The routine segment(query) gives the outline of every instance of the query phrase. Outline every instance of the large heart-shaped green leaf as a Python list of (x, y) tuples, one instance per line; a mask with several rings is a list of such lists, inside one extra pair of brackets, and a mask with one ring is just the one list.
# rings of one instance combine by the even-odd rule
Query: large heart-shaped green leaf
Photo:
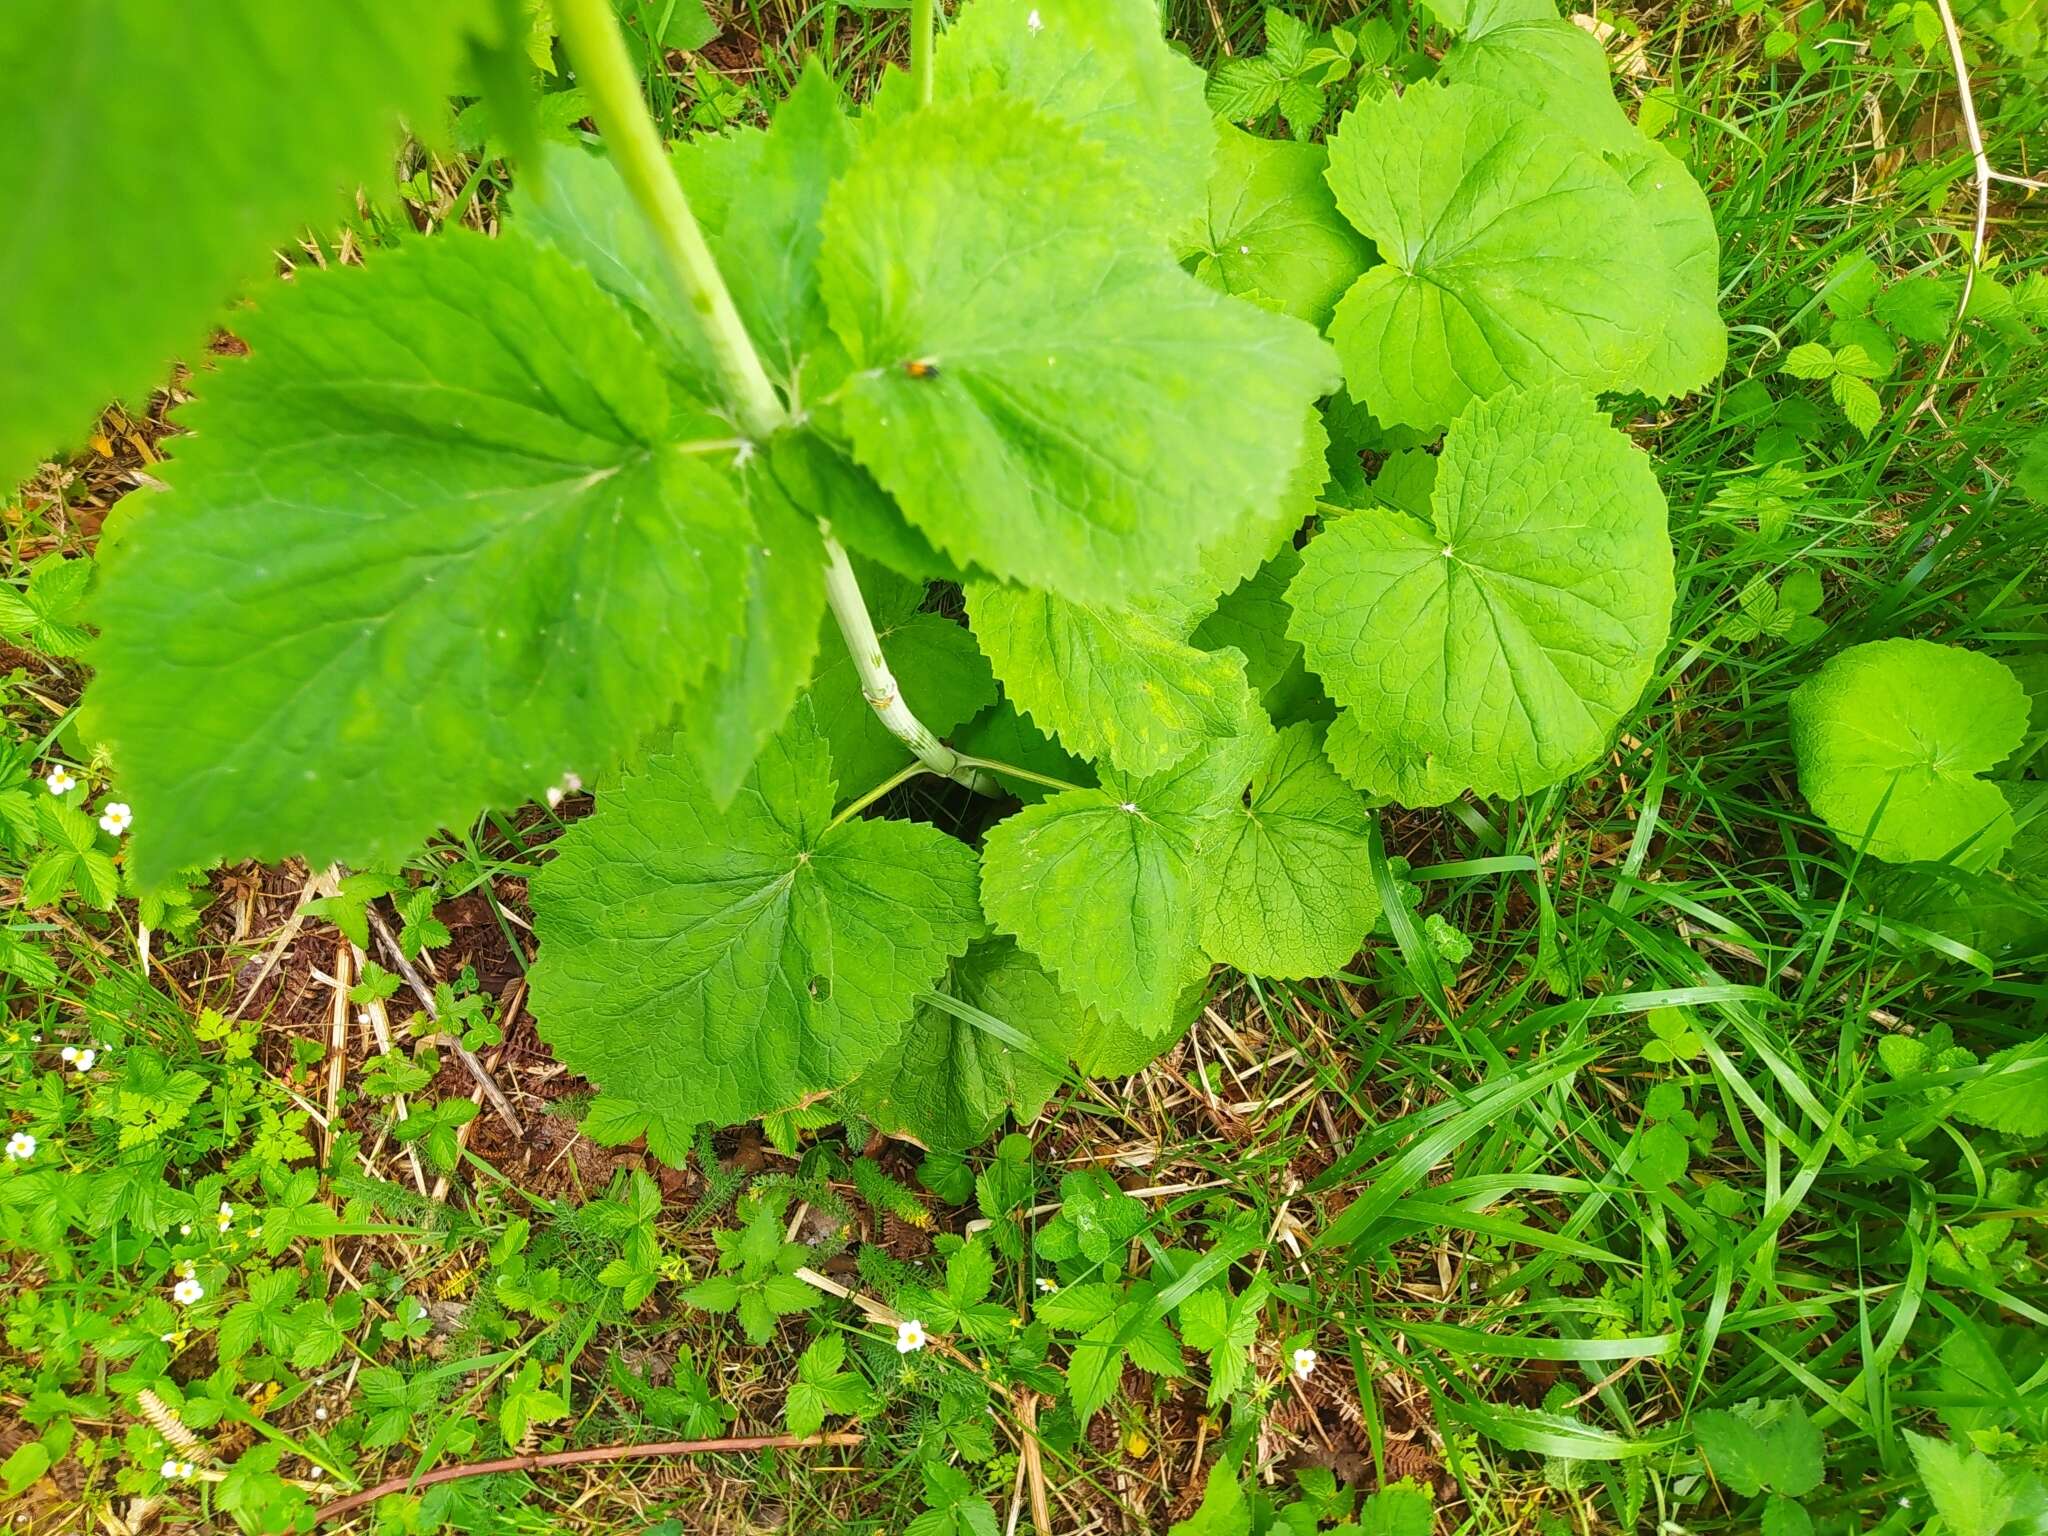
[(1845, 841), (1890, 861), (1940, 860), (1954, 854), (1963, 867), (1979, 870), (1996, 862), (2016, 833), (2011, 807), (1999, 787), (1982, 777), (2019, 748), (2027, 733), (2031, 703), (2012, 670), (1986, 654), (1924, 640), (1896, 638), (1855, 646), (1833, 657), (1791, 696), (1790, 713), (1801, 790), (1817, 813)]
[(241, 856), (375, 863), (399, 859), (437, 828), (537, 796), (571, 770), (590, 777), (666, 716), (739, 629), (753, 521), (729, 443), (693, 435), (720, 426), (672, 391), (624, 313), (563, 258), (534, 246), (453, 233), (375, 259), (371, 268), (309, 275), (239, 322), (252, 355), (205, 378), (165, 474), (170, 487), (127, 527), (105, 563), (89, 706), (96, 730), (113, 746), (136, 818), (134, 856), (145, 880)]
[(831, 825), (834, 785), (829, 753), (805, 704), (756, 761), (742, 794), (722, 812), (687, 757), (659, 757), (600, 799), (599, 811), (567, 832), (532, 887), (541, 954), (531, 973), (534, 1016), (558, 1058), (634, 1111), (671, 1148), (698, 1122), (735, 1122), (847, 1084), (900, 1038), (918, 993), (933, 985), (982, 930), (973, 851), (935, 828), (901, 821), (856, 819)]
[(1510, 394), (1470, 405), (1450, 428), (1429, 495), (1429, 522), (1384, 505), (1333, 520), (1308, 546), (1289, 595), (1296, 609), (1292, 632), (1342, 711), (1329, 734), (1330, 757), (1354, 784), (1414, 804), (1439, 803), (1469, 788), (1487, 794), (1522, 794), (1566, 776), (1595, 759), (1644, 686), (1668, 629), (1675, 589), (1665, 503), (1645, 456), (1582, 397), (1563, 389)]
[(990, 920), (1044, 963), (1078, 999), (1150, 1035), (1173, 1029), (1177, 1002), (1190, 981), (1208, 969), (1199, 947), (1200, 922), (1214, 863), (1206, 855), (1241, 796), (1264, 749), (1269, 732), (1217, 744), (1187, 757), (1173, 769), (1143, 779), (1109, 772), (1099, 788), (1062, 792), (1007, 819), (989, 833), (984, 848), (983, 897)]
[(1599, 154), (1535, 112), (1478, 87), (1418, 84), (1397, 97), (1362, 103), (1346, 116), (1332, 142), (1329, 178), (1341, 211), (1376, 243), (1384, 264), (1368, 270), (1339, 303), (1331, 329), (1352, 391), (1384, 422), (1426, 428), (1444, 425), (1469, 402), (1507, 388), (1571, 382), (1590, 392), (1629, 384), (1653, 343), (1663, 304), (1642, 294), (1643, 273), (1655, 269), (1661, 254), (1624, 180)]
[(1117, 600), (1193, 572), (1199, 552), (1273, 505), (1298, 464), (1308, 405), (1335, 382), (1329, 350), (1302, 323), (1227, 299), (1178, 269), (1132, 207), (1128, 189), (1099, 149), (1059, 121), (1001, 95), (913, 112), (879, 127), (831, 194), (824, 217), (823, 288), (828, 309), (856, 367), (839, 407), (859, 458), (933, 542), (960, 562), (1079, 600)]
[(1242, 805), (1225, 814), (1209, 845), (1212, 868), (1201, 938), (1208, 958), (1256, 975), (1283, 978), (1319, 977), (1339, 969), (1355, 955), (1380, 914), (1380, 902), (1367, 870), (1370, 821), (1360, 794), (1337, 775), (1324, 756), (1318, 728), (1304, 723), (1277, 733)]

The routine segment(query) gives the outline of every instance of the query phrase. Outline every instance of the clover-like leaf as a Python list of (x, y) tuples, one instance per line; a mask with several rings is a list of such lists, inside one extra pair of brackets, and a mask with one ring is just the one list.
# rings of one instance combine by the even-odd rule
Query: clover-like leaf
[(1240, 798), (1265, 747), (1265, 735), (1252, 735), (1197, 751), (1168, 771), (1143, 779), (1108, 771), (1100, 788), (1062, 792), (1003, 821), (989, 833), (984, 848), (983, 899), (992, 922), (1045, 964), (1079, 999), (1149, 1035), (1165, 1034), (1175, 1026), (1177, 1001), (1190, 980), (1207, 972), (1197, 941), (1211, 863), (1204, 854)]
[(2031, 712), (2026, 692), (2011, 670), (1989, 655), (1925, 640), (1896, 638), (1851, 647), (1832, 658), (1793, 694), (1789, 709), (1801, 791), (1823, 821), (1844, 841), (1887, 861), (1941, 860), (1955, 853), (1958, 865), (1978, 870), (1996, 862), (2016, 833), (2012, 811), (2001, 789), (1983, 777), (2021, 745)]
[(943, 104), (1002, 92), (1072, 126), (1110, 155), (1160, 236), (1180, 228), (1199, 215), (1209, 164), (1210, 119), (1201, 68), (1166, 42), (1154, 0), (973, 0), (941, 41), (935, 65), (935, 99)]
[(1001, 95), (902, 115), (878, 128), (831, 193), (824, 215), (823, 288), (828, 309), (856, 367), (839, 408), (859, 459), (939, 549), (999, 576), (1083, 600), (1115, 600), (1194, 571), (1199, 553), (1275, 503), (1298, 465), (1308, 405), (1335, 381), (1328, 348), (1302, 323), (1226, 299), (1177, 268), (1134, 211), (1128, 187), (1100, 150), (1058, 121)]
[(1182, 244), (1182, 258), (1196, 276), (1220, 290), (1277, 309), (1320, 328), (1328, 323), (1338, 299), (1376, 258), (1372, 245), (1340, 214), (1324, 174), (1329, 160), (1324, 146), (1258, 138), (1228, 124), (1219, 124), (1216, 162), (1207, 187), (1207, 216)]
[(705, 1121), (734, 1122), (844, 1085), (900, 1038), (916, 999), (981, 930), (974, 853), (933, 827), (878, 819), (829, 824), (834, 788), (829, 754), (808, 706), (802, 704), (756, 762), (741, 795), (722, 813), (687, 757), (658, 757), (601, 799), (597, 813), (566, 833), (532, 887), (541, 951), (531, 975), (536, 1020), (562, 1062), (646, 1115), (656, 1151), (686, 1143), (688, 1128)]
[[(424, 8), (405, 0), (361, 0), (346, 6), (281, 7), (264, 0), (219, 0), (197, 25), (189, 12), (140, 0), (20, 0), (0, 30), (0, 74), (40, 88), (10, 90), (0, 108), (0, 199), (11, 226), (0, 281), (8, 298), (0, 335), (0, 481), (11, 486), (65, 437), (82, 438), (94, 414), (111, 398), (139, 394), (162, 380), (175, 354), (199, 350), (207, 324), (241, 284), (272, 267), (271, 251), (304, 224), (343, 213), (345, 188), (387, 178), (403, 114), (420, 124), (437, 122), (472, 33), (492, 30), (490, 0), (459, 0)], [(176, 152), (159, 150), (175, 124)]]
[(899, 1044), (868, 1068), (839, 1097), (888, 1134), (907, 1137), (932, 1150), (964, 1150), (984, 1140), (1013, 1108), (1020, 1121), (1034, 1117), (1059, 1082), (1061, 1066), (1086, 1010), (1055, 983), (1038, 962), (1004, 938), (978, 943), (951, 967), (942, 998), (920, 1000)]
[(1253, 778), (1247, 801), (1227, 812), (1211, 843), (1212, 874), (1202, 924), (1202, 943), (1210, 959), (1256, 975), (1280, 978), (1325, 976), (1350, 961), (1381, 914), (1374, 883), (1361, 875), (1367, 864), (1370, 821), (1359, 793), (1340, 778), (1324, 757), (1318, 728), (1300, 723), (1278, 733)]
[(1662, 305), (1643, 301), (1639, 279), (1660, 261), (1656, 238), (1638, 216), (1629, 186), (1599, 154), (1542, 115), (1490, 90), (1426, 83), (1352, 109), (1332, 139), (1329, 178), (1341, 211), (1378, 246), (1384, 264), (1369, 269), (1339, 302), (1331, 329), (1351, 389), (1383, 422), (1428, 428), (1447, 423), (1469, 402), (1511, 385), (1530, 388), (1566, 381), (1593, 392), (1630, 383), (1654, 341)]
[(351, 269), (308, 275), (238, 323), (252, 354), (205, 379), (157, 495), (103, 561), (89, 710), (123, 765), (123, 786), (137, 809), (134, 859), (148, 880), (235, 856), (388, 865), (441, 826), (536, 796), (570, 770), (590, 774), (662, 720), (738, 628), (752, 518), (727, 450), (693, 440), (703, 411), (672, 390), (621, 310), (560, 256), (527, 244), (451, 233)]
[(1560, 779), (1593, 761), (1644, 687), (1667, 632), (1675, 588), (1664, 501), (1646, 458), (1583, 398), (1566, 389), (1475, 402), (1453, 423), (1437, 463), (1427, 524), (1403, 512), (1373, 506), (1333, 521), (1308, 545), (1290, 595), (1296, 609), (1293, 631), (1341, 712), (1326, 743), (1333, 762), (1355, 785), (1414, 804), (1440, 803), (1464, 790), (1516, 796)]

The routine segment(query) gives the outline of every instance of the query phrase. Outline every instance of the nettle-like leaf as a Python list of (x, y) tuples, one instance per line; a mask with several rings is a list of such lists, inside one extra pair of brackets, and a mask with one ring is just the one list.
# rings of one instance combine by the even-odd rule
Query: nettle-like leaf
[(442, 825), (534, 797), (566, 772), (597, 769), (662, 719), (738, 627), (750, 513), (729, 452), (696, 451), (702, 411), (673, 392), (621, 311), (561, 257), (529, 245), (451, 233), (353, 269), (308, 276), (240, 323), (253, 355), (208, 377), (165, 474), (169, 483), (103, 562), (89, 707), (97, 732), (115, 748), (138, 819), (132, 854), (147, 879), (237, 856), (390, 864)]
[(650, 1144), (661, 1156), (679, 1157), (695, 1124), (741, 1120), (845, 1085), (900, 1038), (918, 993), (932, 986), (981, 929), (973, 851), (930, 826), (859, 818), (832, 827), (833, 769), (811, 710), (801, 704), (755, 765), (740, 796), (721, 814), (694, 766), (683, 756), (657, 757), (601, 800), (597, 813), (567, 832), (532, 887), (541, 954), (531, 974), (535, 1015), (560, 1060), (645, 1117)]
[(1964, 868), (1981, 869), (1995, 863), (2016, 834), (2012, 810), (2000, 788), (1983, 777), (2021, 746), (2028, 729), (2031, 702), (2011, 669), (1986, 654), (1924, 640), (1895, 638), (1852, 647), (1834, 656), (1793, 694), (1789, 708), (1801, 791), (1824, 822), (1844, 841), (1888, 861), (1941, 860), (1953, 855)]
[(1013, 1108), (1021, 1122), (1037, 1115), (1060, 1080), (1061, 1068), (1086, 1010), (1059, 987), (1038, 962), (1005, 938), (978, 943), (950, 968), (943, 995), (920, 999), (900, 1042), (843, 1091), (841, 1099), (888, 1134), (905, 1137), (934, 1150), (964, 1150), (984, 1140)]
[(1374, 882), (1364, 876), (1371, 823), (1359, 793), (1339, 777), (1323, 755), (1318, 728), (1301, 723), (1278, 733), (1254, 775), (1245, 804), (1223, 815), (1208, 847), (1213, 871), (1202, 921), (1202, 944), (1210, 959), (1256, 975), (1283, 978), (1320, 977), (1342, 967), (1356, 954), (1381, 913)]
[(1150, 227), (1160, 235), (1182, 228), (1199, 215), (1210, 162), (1210, 115), (1204, 100), (1204, 72), (1164, 40), (1155, 0), (973, 0), (942, 38), (935, 58), (934, 99), (943, 104), (1002, 92), (1070, 125), (1106, 153), (1127, 178)]
[(1352, 109), (1331, 141), (1329, 179), (1343, 214), (1375, 241), (1384, 264), (1369, 269), (1339, 302), (1331, 329), (1352, 392), (1384, 422), (1427, 428), (1446, 424), (1470, 402), (1511, 386), (1529, 388), (1569, 381), (1591, 392), (1630, 384), (1654, 341), (1663, 305), (1643, 298), (1644, 274), (1657, 272), (1661, 252), (1625, 181), (1598, 153), (1534, 111), (1480, 87), (1425, 83)]
[(1308, 546), (1290, 593), (1296, 612), (1292, 632), (1342, 712), (1329, 730), (1330, 758), (1355, 785), (1414, 804), (1437, 804), (1465, 791), (1514, 796), (1560, 780), (1596, 758), (1641, 692), (1667, 633), (1675, 591), (1665, 503), (1646, 458), (1585, 399), (1565, 389), (1505, 395), (1469, 406), (1450, 429), (1430, 487), (1428, 523), (1393, 508), (1371, 507), (1332, 521)]
[(1294, 316), (1320, 328), (1328, 324), (1338, 299), (1376, 258), (1373, 248), (1339, 212), (1325, 176), (1329, 156), (1323, 146), (1258, 138), (1228, 124), (1219, 124), (1216, 160), (1208, 182), (1206, 218), (1181, 243), (1182, 260), (1196, 276), (1217, 289)]
[[(343, 211), (342, 189), (387, 175), (402, 112), (418, 123), (436, 122), (471, 32), (491, 30), (490, 0), (456, 0), (424, 10), (406, 0), (364, 0), (307, 8), (277, 6), (265, 0), (218, 0), (198, 26), (187, 12), (142, 0), (20, 0), (0, 31), (0, 75), (41, 86), (9, 92), (0, 115), (0, 197), (12, 229), (0, 274), (7, 301), (0, 332), (0, 480), (12, 486), (42, 453), (82, 433), (108, 399), (153, 387), (179, 351), (199, 346), (205, 327), (241, 283), (270, 267), (270, 250), (306, 222)], [(141, 153), (175, 129), (176, 153)]]
[(1100, 788), (1062, 792), (1007, 819), (990, 832), (984, 845), (983, 902), (994, 926), (1015, 937), (1084, 1002), (1146, 1034), (1163, 1035), (1174, 1028), (1177, 1001), (1189, 983), (1208, 969), (1199, 945), (1202, 912), (1213, 880), (1213, 861), (1204, 856), (1242, 795), (1266, 746), (1267, 736), (1249, 735), (1195, 753), (1170, 770), (1144, 778), (1106, 771)]
[(1305, 325), (1220, 296), (1176, 267), (1134, 210), (1131, 188), (1100, 149), (1057, 121), (1004, 96), (914, 111), (879, 127), (827, 199), (822, 291), (855, 366), (839, 408), (858, 457), (919, 528), (954, 559), (1078, 600), (1115, 600), (1192, 571), (1199, 547), (1220, 541), (1277, 499), (1298, 461), (1307, 406), (1335, 380), (1328, 351)]

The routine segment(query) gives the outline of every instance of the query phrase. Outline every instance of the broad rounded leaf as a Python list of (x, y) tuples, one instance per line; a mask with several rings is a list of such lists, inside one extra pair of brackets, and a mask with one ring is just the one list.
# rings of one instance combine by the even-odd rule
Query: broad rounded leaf
[(1272, 307), (1321, 328), (1328, 323), (1338, 299), (1376, 258), (1372, 244), (1357, 233), (1339, 212), (1324, 174), (1329, 160), (1323, 146), (1258, 138), (1228, 124), (1218, 124), (1218, 151), (1207, 192), (1207, 217), (1182, 247), (1183, 261), (1200, 279), (1223, 291)]
[(943, 990), (948, 999), (1017, 1034), (1030, 1049), (1007, 1043), (993, 1030), (931, 999), (919, 1002), (899, 1045), (874, 1063), (839, 1096), (889, 1135), (906, 1136), (933, 1150), (963, 1150), (982, 1142), (1013, 1108), (1020, 1122), (1036, 1116), (1060, 1081), (1060, 1067), (1087, 1011), (1056, 984), (1039, 963), (1005, 938), (975, 944), (951, 969)]
[(1174, 1028), (1177, 1001), (1189, 983), (1207, 971), (1198, 943), (1203, 902), (1212, 867), (1204, 852), (1240, 799), (1266, 739), (1249, 735), (1192, 755), (1172, 770), (1143, 779), (1110, 773), (1100, 788), (1062, 792), (1003, 821), (989, 833), (984, 847), (983, 898), (991, 922), (1043, 962), (1079, 1000), (1155, 1037)]
[(1975, 869), (1994, 864), (2016, 833), (2012, 811), (2002, 791), (1982, 777), (2020, 747), (2028, 728), (2030, 705), (2025, 690), (2009, 668), (1986, 654), (1924, 640), (1897, 638), (1851, 647), (1832, 658), (1791, 696), (1790, 715), (1801, 791), (1827, 825), (1846, 842), (1888, 861), (1940, 860), (1955, 854), (1960, 865)]
[(1302, 565), (1299, 553), (1289, 546), (1278, 553), (1245, 582), (1226, 595), (1190, 636), (1192, 644), (1208, 650), (1235, 649), (1245, 657), (1245, 676), (1274, 723), (1283, 725), (1330, 716), (1330, 707), (1316, 680), (1307, 673), (1300, 644), (1287, 633), (1292, 614), (1286, 590)]
[(388, 864), (440, 827), (537, 796), (570, 770), (589, 775), (662, 720), (739, 627), (751, 517), (727, 451), (674, 440), (675, 404), (658, 366), (618, 307), (558, 255), (524, 244), (451, 233), (351, 269), (307, 276), (240, 323), (252, 355), (204, 378), (158, 495), (107, 559), (94, 616), (102, 627), (89, 706), (136, 808), (135, 859), (145, 880), (239, 856)]
[(829, 826), (834, 787), (829, 754), (807, 707), (801, 706), (757, 761), (739, 798), (722, 813), (687, 757), (658, 757), (601, 799), (596, 814), (571, 828), (532, 885), (540, 953), (531, 973), (534, 1017), (560, 1060), (662, 1128), (670, 1144), (698, 1122), (735, 1122), (845, 1085), (899, 1040), (918, 993), (932, 986), (981, 929), (974, 852), (931, 826), (861, 818)]
[(1080, 600), (1114, 600), (1193, 571), (1200, 551), (1273, 504), (1297, 467), (1308, 405), (1334, 382), (1328, 350), (1303, 324), (1217, 295), (1178, 268), (1133, 215), (1127, 190), (1099, 150), (1057, 121), (1001, 96), (914, 112), (879, 128), (830, 195), (824, 216), (823, 289), (829, 313), (856, 366), (840, 408), (857, 456), (936, 545), (964, 564)]
[(424, 8), (408, 0), (341, 0), (313, 6), (279, 6), (272, 0), (215, 0), (202, 16), (151, 0), (12, 0), (0, 33), (0, 76), (14, 83), (0, 108), (0, 201), (9, 221), (0, 261), (0, 481), (12, 486), (41, 454), (83, 434), (107, 400), (157, 385), (176, 353), (197, 351), (207, 325), (243, 281), (271, 270), (271, 250), (304, 223), (343, 212), (347, 187), (388, 178), (402, 114), (433, 123), (467, 48), (467, 32), (489, 28), (489, 0), (457, 0)]
[(1316, 727), (1302, 723), (1278, 733), (1252, 781), (1247, 802), (1227, 812), (1212, 844), (1213, 873), (1203, 919), (1202, 942), (1210, 959), (1258, 976), (1305, 978), (1327, 975), (1350, 962), (1378, 918), (1381, 904), (1367, 870), (1370, 820), (1360, 795), (1328, 765)]
[(1640, 274), (1660, 257), (1626, 183), (1598, 154), (1543, 117), (1489, 90), (1424, 83), (1398, 96), (1362, 103), (1346, 116), (1332, 142), (1329, 176), (1340, 210), (1377, 245), (1384, 264), (1366, 272), (1339, 303), (1331, 330), (1352, 392), (1384, 422), (1427, 428), (1447, 423), (1470, 401), (1506, 388), (1573, 382), (1590, 392), (1628, 384), (1652, 345), (1660, 307), (1640, 295)]
[(1596, 759), (1646, 683), (1667, 631), (1675, 591), (1665, 503), (1646, 458), (1587, 401), (1569, 391), (1554, 390), (1477, 402), (1453, 423), (1437, 466), (1428, 522), (1378, 506), (1333, 520), (1308, 546), (1290, 595), (1297, 611), (1292, 632), (1342, 712), (1330, 730), (1329, 756), (1354, 784), (1414, 804), (1440, 803), (1463, 790), (1515, 796), (1559, 780)]
[(972, 0), (942, 39), (935, 63), (935, 97), (941, 104), (1003, 91), (1070, 125), (1104, 150), (1129, 179), (1155, 232), (1164, 235), (1198, 218), (1210, 162), (1210, 120), (1201, 69), (1163, 38), (1156, 0)]
[(1608, 158), (1627, 184), (1661, 259), (1643, 266), (1632, 287), (1638, 304), (1663, 316), (1628, 386), (1658, 397), (1675, 396), (1714, 379), (1726, 363), (1726, 330), (1719, 316), (1719, 245), (1708, 201), (1683, 164), (1664, 147), (1645, 138), (1628, 119), (1615, 98), (1604, 48), (1588, 32), (1547, 12), (1539, 17), (1499, 21), (1469, 35), (1446, 53), (1439, 79), (1486, 88), (1516, 101)]

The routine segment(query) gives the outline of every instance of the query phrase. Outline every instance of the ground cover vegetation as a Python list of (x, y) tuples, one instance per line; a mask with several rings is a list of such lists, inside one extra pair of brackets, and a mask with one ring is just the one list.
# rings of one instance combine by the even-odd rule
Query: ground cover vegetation
[(1184, 1531), (1684, 1530), (2013, 1532), (2048, 1529), (2041, 1148), (2048, 1143), (2048, 704), (2039, 17), (2020, 3), (1557, 13), (1549, 0), (1426, 7), (990, 0), (954, 7), (492, 0), (191, 19), (113, 0), (10, 17), (0, 58), (58, 86), (6, 107), (0, 469), (10, 481), (4, 744), (0, 1244), (8, 1265), (0, 1484), (23, 1529)]

